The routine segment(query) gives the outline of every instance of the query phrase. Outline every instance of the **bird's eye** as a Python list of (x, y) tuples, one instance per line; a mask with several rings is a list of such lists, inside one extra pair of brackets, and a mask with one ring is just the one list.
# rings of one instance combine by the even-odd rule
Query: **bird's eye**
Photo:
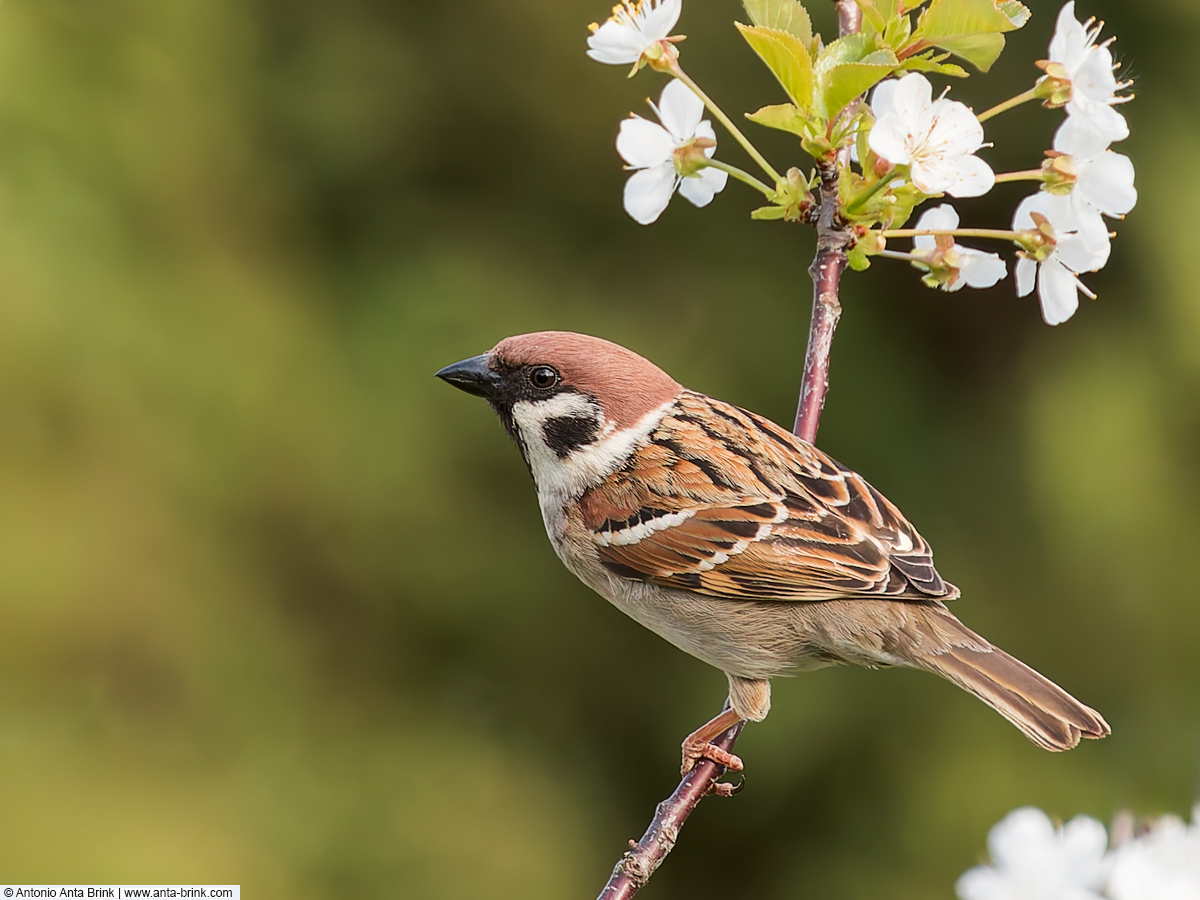
[(549, 366), (537, 366), (530, 369), (529, 376), (530, 381), (536, 388), (544, 390), (552, 387), (559, 382), (559, 374), (555, 369)]

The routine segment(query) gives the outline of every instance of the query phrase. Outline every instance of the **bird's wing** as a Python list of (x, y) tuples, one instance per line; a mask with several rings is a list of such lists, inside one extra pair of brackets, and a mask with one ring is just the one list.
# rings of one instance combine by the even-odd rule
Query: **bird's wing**
[(626, 466), (581, 498), (580, 509), (604, 566), (620, 576), (732, 599), (823, 600), (856, 596), (903, 598), (949, 597), (957, 592), (936, 573), (928, 545), (897, 509), (861, 477), (768, 420), (703, 395), (687, 391)]

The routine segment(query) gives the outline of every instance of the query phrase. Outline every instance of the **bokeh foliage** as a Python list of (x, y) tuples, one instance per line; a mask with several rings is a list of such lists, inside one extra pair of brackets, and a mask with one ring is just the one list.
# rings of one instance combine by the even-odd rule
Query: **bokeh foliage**
[[(0, 878), (12, 882), (240, 882), (251, 897), (589, 897), (673, 782), (679, 739), (721, 704), (724, 678), (651, 636), (575, 582), (552, 557), (525, 469), (485, 407), (433, 380), (432, 371), (520, 331), (563, 328), (602, 334), (651, 356), (686, 384), (790, 422), (808, 319), (810, 232), (747, 221), (755, 199), (733, 186), (705, 211), (677, 204), (650, 230), (623, 217), (614, 138), (619, 117), (661, 86), (651, 72), (630, 80), (583, 57), (584, 25), (607, 9), (573, 0), (456, 3), (11, 0), (0, 11), (0, 388), (4, 411), (0, 623)], [(1062, 756), (1041, 752), (975, 700), (924, 674), (831, 669), (777, 684), (774, 714), (742, 737), (749, 787), (732, 803), (706, 802), (646, 896), (950, 897), (954, 877), (977, 859), (988, 826), (1013, 806), (1033, 802), (1057, 814), (1186, 811), (1195, 795), (1200, 739), (1200, 290), (1187, 222), (1200, 204), (1197, 9), (1189, 0), (1103, 1), (1079, 9), (1108, 18), (1139, 81), (1128, 113), (1142, 199), (1093, 285), (1102, 298), (1053, 331), (1006, 281), (990, 292), (931, 293), (913, 272), (882, 263), (847, 279), (821, 445), (886, 491), (934, 543), (941, 571), (964, 589), (958, 615), (1107, 714), (1115, 735)], [(681, 25), (687, 69), (730, 110), (778, 102), (778, 89), (731, 28), (737, 4), (689, 0)], [(984, 109), (1034, 77), (1058, 7), (1039, 1), (991, 75), (955, 84), (953, 95)], [(1059, 116), (1024, 107), (987, 125), (996, 171), (1033, 166)], [(1004, 225), (1024, 187), (1003, 185), (986, 198), (959, 203), (965, 221)], [(778, 166), (799, 160), (787, 135), (756, 133)], [(832, 8), (813, 0), (817, 28), (832, 31)]]

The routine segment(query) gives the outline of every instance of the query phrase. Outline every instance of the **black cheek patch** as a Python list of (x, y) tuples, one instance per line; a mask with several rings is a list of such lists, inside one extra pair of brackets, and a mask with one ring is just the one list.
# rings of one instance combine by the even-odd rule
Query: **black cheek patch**
[(599, 426), (596, 418), (587, 416), (565, 416), (548, 419), (542, 426), (543, 436), (547, 447), (554, 451), (560, 459), (567, 457), (575, 450), (596, 440)]

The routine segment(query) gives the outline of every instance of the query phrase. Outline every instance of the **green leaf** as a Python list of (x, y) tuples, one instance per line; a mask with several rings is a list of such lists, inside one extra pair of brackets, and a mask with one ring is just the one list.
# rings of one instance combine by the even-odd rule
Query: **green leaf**
[(886, 29), (890, 15), (883, 12), (873, 0), (855, 0), (862, 11), (863, 20), (864, 24), (869, 25), (872, 30), (876, 33), (881, 33)]
[(852, 270), (857, 271), (863, 271), (870, 267), (870, 258), (856, 245), (847, 250), (847, 261)]
[(812, 43), (813, 35), (811, 20), (805, 7), (797, 0), (744, 0), (744, 6), (754, 25), (785, 32), (796, 37), (807, 47)]
[(763, 126), (803, 136), (807, 131), (806, 127), (807, 117), (803, 111), (793, 104), (779, 104), (764, 107), (753, 113), (745, 114), (748, 119)]
[(897, 51), (906, 45), (911, 35), (911, 23), (910, 18), (906, 15), (894, 18), (889, 21), (882, 33), (883, 44)]
[(987, 72), (1002, 53), (1006, 42), (1001, 34), (979, 34), (939, 40), (937, 45), (972, 64), (982, 72)]
[(1015, 28), (1022, 28), (1028, 21), (1031, 14), (1030, 10), (1017, 0), (1003, 0), (999, 4), (999, 8), (1012, 22)]
[(735, 23), (742, 35), (775, 76), (794, 103), (805, 111), (813, 106), (814, 76), (812, 61), (803, 42), (793, 34), (775, 29), (757, 26), (752, 27)]
[(828, 45), (817, 60), (815, 74), (819, 88), (818, 112), (826, 119), (833, 119), (844, 107), (894, 71), (900, 65), (894, 52), (890, 49), (874, 50), (875, 42), (868, 36), (852, 33)]
[(1028, 9), (1015, 0), (931, 0), (928, 8), (922, 15), (918, 24), (918, 33), (923, 43), (943, 48), (964, 59), (982, 71), (988, 71), (1005, 47), (1004, 33), (1021, 27), (1029, 17)]
[(784, 207), (780, 206), (767, 206), (755, 209), (751, 213), (751, 218), (755, 220), (776, 220), (784, 218), (786, 211)]
[(968, 72), (956, 64), (941, 62), (949, 55), (948, 53), (938, 54), (933, 51), (922, 55), (911, 57), (902, 61), (902, 68), (907, 71), (930, 72), (948, 76), (962, 78), (968, 76)]

